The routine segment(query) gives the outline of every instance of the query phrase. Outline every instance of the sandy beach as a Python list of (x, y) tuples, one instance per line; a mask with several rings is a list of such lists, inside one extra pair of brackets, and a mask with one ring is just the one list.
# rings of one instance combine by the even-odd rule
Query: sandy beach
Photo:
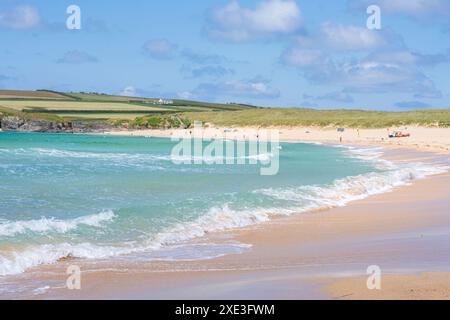
[[(58, 264), (36, 268), (35, 272), (48, 274), (50, 279), (61, 284), (59, 289), (44, 290), (43, 295), (32, 295), (32, 299), (221, 299), (449, 299), (450, 253), (448, 246), (450, 239), (450, 199), (447, 194), (450, 189), (450, 174), (446, 173), (419, 180), (410, 185), (397, 188), (392, 192), (373, 196), (363, 200), (352, 202), (348, 206), (276, 219), (264, 224), (227, 232), (210, 234), (206, 240), (217, 243), (231, 239), (252, 246), (246, 252), (205, 261), (151, 262), (122, 263), (98, 262), (94, 264), (75, 260), (76, 264), (82, 266), (83, 274), (82, 290), (69, 291), (64, 286), (67, 266), (75, 261), (62, 261)], [(412, 138), (393, 143), (382, 141), (383, 131), (359, 131), (360, 139), (353, 137), (351, 132), (343, 139), (343, 143), (390, 146), (384, 151), (384, 158), (399, 162), (426, 162), (448, 166), (449, 129), (433, 129), (417, 128), (409, 131), (418, 137), (420, 132), (426, 132), (419, 138)], [(379, 266), (382, 272), (382, 290), (368, 290), (366, 284), (367, 278), (366, 269), (372, 265)], [(185, 131), (139, 131), (108, 133), (147, 136), (170, 136), (176, 134), (190, 134)], [(335, 132), (316, 132), (308, 135), (309, 141), (329, 143), (336, 143)], [(300, 129), (291, 132), (281, 128), (283, 141), (299, 141)], [(203, 134), (214, 137), (222, 130), (209, 129)], [(235, 135), (250, 134), (246, 129), (236, 129)]]
[[(336, 144), (376, 145), (391, 148), (399, 148), (403, 147), (413, 149), (425, 151), (429, 151), (450, 154), (450, 128), (430, 128), (422, 127), (408, 126), (406, 127), (399, 127), (376, 129), (345, 129), (344, 132), (339, 132), (334, 128), (303, 127), (299, 128), (284, 127), (278, 128), (267, 128), (267, 130), (273, 130), (279, 132), (280, 140), (286, 142), (314, 142)], [(158, 130), (137, 130), (105, 132), (104, 134), (109, 135), (148, 136), (149, 137), (192, 137), (210, 139), (219, 138), (245, 140), (257, 139), (258, 135), (258, 131), (266, 130), (262, 128), (225, 128), (208, 127), (198, 130), (187, 129), (187, 130), (178, 129)], [(389, 138), (389, 134), (395, 132), (409, 133), (411, 137), (399, 138)]]
[(410, 275), (404, 276), (400, 275), (392, 276), (386, 276), (383, 280), (383, 286), (382, 290), (368, 290), (365, 284), (366, 278), (353, 278), (341, 280), (332, 284), (328, 288), (329, 292), (333, 299), (362, 300), (429, 300), (446, 300), (450, 299), (450, 273), (423, 273), (418, 275)]
[[(372, 197), (341, 208), (276, 220), (260, 226), (211, 236), (211, 241), (218, 241), (223, 236), (230, 236), (239, 241), (253, 244), (252, 249), (243, 254), (226, 256), (218, 259), (203, 261), (140, 263), (132, 265), (115, 265), (111, 271), (88, 272), (83, 275), (83, 287), (82, 291), (53, 290), (37, 298), (50, 299), (62, 297), (72, 299), (115, 299), (119, 298), (134, 299), (415, 299), (448, 299), (450, 273), (446, 273), (450, 260), (448, 248), (450, 218), (447, 191), (450, 186), (450, 175), (446, 174), (420, 181), (391, 193)], [(367, 266), (379, 265), (383, 272), (382, 290), (370, 291), (365, 287), (367, 279), (366, 272)], [(42, 269), (61, 274), (63, 283), (68, 262)], [(420, 274), (425, 271), (434, 273)]]
[[(129, 1), (36, 1), (0, 0), (0, 33), (4, 42), (0, 54), (0, 300), (151, 300), (147, 309), (153, 318), (204, 318), (264, 315), (284, 318), (290, 308), (302, 316), (301, 300), (450, 300), (450, 0), (377, 0), (305, 1), (297, 0)], [(232, 300), (225, 310), (218, 310), (222, 300)], [(168, 316), (157, 317), (157, 310)]]

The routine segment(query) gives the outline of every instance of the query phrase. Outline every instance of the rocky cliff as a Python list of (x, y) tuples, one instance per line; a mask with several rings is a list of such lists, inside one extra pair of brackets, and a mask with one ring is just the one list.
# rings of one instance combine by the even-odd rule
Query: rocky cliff
[(0, 124), (1, 129), (5, 132), (35, 132), (58, 133), (92, 133), (110, 130), (113, 127), (103, 124), (89, 124), (73, 123), (69, 122), (65, 123), (60, 123), (39, 119), (28, 119), (15, 116), (6, 116), (1, 119)]

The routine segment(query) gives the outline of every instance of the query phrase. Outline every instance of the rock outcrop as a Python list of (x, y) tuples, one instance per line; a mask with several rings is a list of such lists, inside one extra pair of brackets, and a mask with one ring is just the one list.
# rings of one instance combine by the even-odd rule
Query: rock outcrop
[(15, 116), (6, 116), (1, 119), (0, 124), (1, 129), (5, 132), (34, 132), (57, 133), (94, 133), (106, 131), (111, 129), (111, 126), (100, 124), (89, 124), (73, 123), (69, 122), (65, 123), (59, 123), (47, 120), (39, 119), (28, 119)]

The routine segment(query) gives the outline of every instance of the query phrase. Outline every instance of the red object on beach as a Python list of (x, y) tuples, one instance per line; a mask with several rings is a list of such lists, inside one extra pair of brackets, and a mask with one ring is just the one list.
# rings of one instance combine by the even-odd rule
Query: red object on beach
[(398, 136), (401, 137), (409, 137), (412, 136), (408, 133), (402, 133)]
[(404, 138), (412, 136), (409, 133), (395, 132), (392, 134), (388, 136), (391, 138)]

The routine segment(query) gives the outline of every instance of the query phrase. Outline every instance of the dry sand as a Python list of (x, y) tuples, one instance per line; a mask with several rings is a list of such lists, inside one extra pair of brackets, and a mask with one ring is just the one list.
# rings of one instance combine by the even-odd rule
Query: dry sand
[[(339, 132), (335, 129), (327, 129), (314, 127), (292, 128), (271, 128), (267, 130), (275, 130), (279, 132), (281, 141), (292, 142), (312, 142), (375, 145), (387, 147), (401, 147), (414, 148), (418, 150), (436, 152), (450, 154), (450, 128), (430, 128), (409, 126), (405, 127), (377, 129), (347, 129), (343, 132)], [(200, 130), (194, 130), (190, 129), (186, 130), (175, 129), (165, 130), (147, 130), (106, 132), (105, 134), (110, 135), (149, 136), (150, 137), (186, 137), (193, 136), (197, 138), (202, 136), (205, 138), (221, 138), (245, 140), (256, 139), (258, 134), (258, 130), (262, 131), (265, 129), (251, 128), (234, 128), (230, 129), (220, 128), (207, 128)], [(412, 136), (405, 138), (389, 138), (389, 134), (399, 130), (404, 133), (408, 133)]]

